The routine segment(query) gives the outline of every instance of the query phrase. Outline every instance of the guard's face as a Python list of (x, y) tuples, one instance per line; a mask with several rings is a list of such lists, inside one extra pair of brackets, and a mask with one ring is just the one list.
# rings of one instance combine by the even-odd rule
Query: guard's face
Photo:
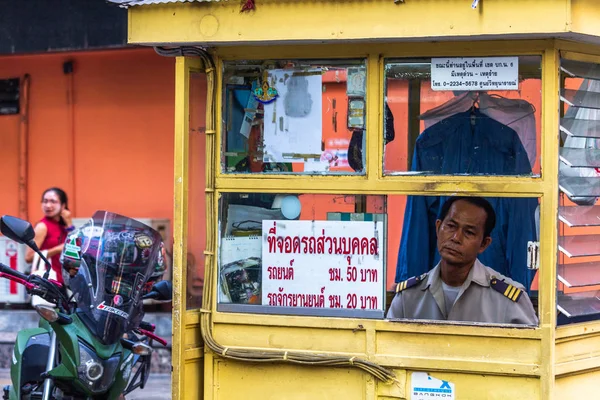
[(490, 237), (484, 238), (484, 231), (487, 215), (484, 209), (469, 203), (463, 200), (458, 200), (453, 203), (448, 213), (443, 221), (439, 220), (436, 221), (437, 235), (437, 244), (440, 255), (448, 264), (458, 266), (467, 265), (473, 263), (478, 255), (484, 251), (492, 241)]

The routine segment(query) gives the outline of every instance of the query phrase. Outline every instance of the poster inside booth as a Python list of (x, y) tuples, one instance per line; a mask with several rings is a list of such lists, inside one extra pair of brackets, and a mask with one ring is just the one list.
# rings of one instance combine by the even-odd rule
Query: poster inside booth
[(371, 313), (375, 316), (381, 316), (385, 307), (384, 298), (384, 278), (383, 221), (286, 221), (264, 220), (262, 242), (262, 304), (271, 307), (302, 308), (315, 308), (325, 310), (344, 310), (348, 313), (358, 310)]
[(384, 287), (385, 283), (385, 264), (384, 221), (292, 220), (281, 220), (265, 219), (262, 223), (262, 235), (239, 237), (230, 236), (223, 238), (221, 243), (220, 294), (219, 311), (277, 314), (378, 318), (383, 318), (385, 305)]

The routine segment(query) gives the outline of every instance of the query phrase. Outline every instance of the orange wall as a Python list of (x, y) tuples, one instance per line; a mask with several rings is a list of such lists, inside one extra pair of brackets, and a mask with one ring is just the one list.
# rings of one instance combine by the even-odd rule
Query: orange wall
[[(105, 209), (133, 217), (172, 218), (173, 192), (174, 59), (159, 56), (149, 49), (128, 49), (107, 51), (0, 57), (0, 79), (31, 75), (29, 142), (29, 174), (28, 209), (30, 221), (36, 221), (41, 217), (40, 200), (42, 191), (49, 186), (59, 186), (66, 190), (70, 198), (71, 209), (75, 217), (89, 217), (96, 209)], [(0, 198), (0, 213), (18, 214), (18, 172), (19, 116), (0, 116), (0, 144), (2, 149), (0, 183), (4, 193)], [(63, 73), (63, 61), (74, 60), (74, 71), (71, 77)], [(69, 79), (72, 79), (74, 104), (70, 106)], [(74, 138), (75, 159), (71, 155), (71, 131)], [(74, 182), (70, 172), (74, 160)]]
[[(0, 212), (4, 214), (9, 214), (18, 215), (18, 172), (19, 120), (19, 116), (0, 116), (0, 148), (2, 152), (0, 159), (0, 164), (2, 167), (0, 175), (0, 188), (3, 189), (0, 198)], [(0, 71), (4, 68), (0, 60)]]

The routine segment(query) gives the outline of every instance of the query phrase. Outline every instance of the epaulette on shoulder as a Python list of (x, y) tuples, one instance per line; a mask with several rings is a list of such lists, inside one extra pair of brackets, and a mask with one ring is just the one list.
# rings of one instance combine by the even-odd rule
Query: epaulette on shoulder
[(397, 284), (395, 293), (398, 293), (404, 290), (412, 287), (416, 285), (427, 277), (427, 273), (421, 274), (423, 275), (412, 277), (410, 278)]
[(524, 291), (504, 281), (498, 279), (493, 276), (490, 282), (490, 286), (495, 290), (502, 294), (514, 302), (517, 302), (523, 293)]

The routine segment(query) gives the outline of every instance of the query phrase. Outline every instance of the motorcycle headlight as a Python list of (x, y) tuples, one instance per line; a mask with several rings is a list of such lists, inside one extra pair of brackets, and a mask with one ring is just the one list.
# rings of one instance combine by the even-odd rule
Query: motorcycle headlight
[(80, 341), (79, 346), (80, 362), (77, 369), (79, 379), (83, 382), (89, 390), (95, 393), (101, 393), (107, 391), (113, 383), (117, 369), (121, 356), (120, 354), (115, 355), (106, 360), (99, 358), (95, 352), (85, 344)]

